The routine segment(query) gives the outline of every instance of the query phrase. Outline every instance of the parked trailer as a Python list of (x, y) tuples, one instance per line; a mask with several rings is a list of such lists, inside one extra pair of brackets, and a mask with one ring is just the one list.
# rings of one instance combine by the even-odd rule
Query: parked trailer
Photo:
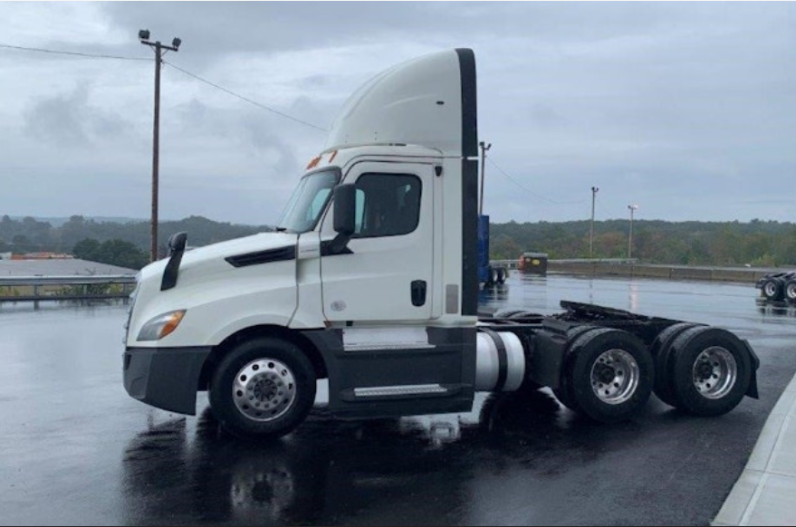
[(789, 272), (772, 273), (757, 281), (756, 286), (761, 292), (761, 298), (767, 302), (776, 303), (784, 303), (796, 305), (796, 272), (791, 271)]
[(727, 330), (566, 301), (560, 314), (549, 316), (513, 311), (479, 316), (479, 229), (478, 147), (475, 60), (472, 50), (455, 50), (423, 57), (383, 72), (351, 97), (332, 127), (325, 150), (312, 160), (275, 231), (185, 252), (187, 235), (182, 233), (170, 239), (170, 257), (141, 270), (127, 327), (124, 384), (130, 396), (165, 410), (194, 415), (197, 391), (208, 390), (212, 411), (224, 428), (243, 437), (281, 436), (296, 428), (313, 408), (317, 379), (329, 379), (329, 410), (340, 418), (368, 418), (472, 411), (476, 392), (509, 392), (551, 387), (564, 405), (597, 421), (614, 422), (632, 417), (643, 408), (653, 392), (667, 404), (698, 416), (718, 416), (735, 408), (745, 396), (757, 397), (756, 372), (760, 363), (748, 343)]
[(490, 217), (487, 215), (480, 215), (478, 222), (478, 280), (481, 287), (492, 287), (505, 284), (509, 276), (509, 270), (507, 266), (494, 263), (490, 261)]

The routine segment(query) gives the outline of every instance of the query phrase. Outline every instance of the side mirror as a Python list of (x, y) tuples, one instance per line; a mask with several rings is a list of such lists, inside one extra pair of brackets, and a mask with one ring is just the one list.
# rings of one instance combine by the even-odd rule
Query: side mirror
[(356, 186), (353, 184), (344, 184), (336, 187), (334, 191), (334, 230), (338, 233), (345, 236), (352, 236), (356, 231)]

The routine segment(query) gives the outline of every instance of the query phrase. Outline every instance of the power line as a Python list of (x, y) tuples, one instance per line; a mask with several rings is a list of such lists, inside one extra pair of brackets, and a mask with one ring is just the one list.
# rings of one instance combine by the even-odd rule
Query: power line
[(117, 55), (96, 54), (67, 51), (53, 50), (49, 49), (28, 47), (10, 45), (6, 44), (0, 44), (0, 48), (10, 49), (14, 50), (34, 52), (61, 55), (75, 56), (85, 58), (95, 58), (120, 60), (137, 61), (151, 61), (152, 59), (136, 57), (116, 56)]
[(326, 129), (287, 114), (248, 98), (192, 73), (169, 62), (163, 61), (166, 64), (188, 76), (237, 98), (255, 106), (278, 115), (282, 117), (315, 129), (322, 132), (327, 132)]
[[(190, 72), (169, 62), (163, 61), (163, 63), (168, 65), (188, 76), (255, 106), (285, 118), (312, 128), (322, 132), (328, 132), (323, 128), (280, 111), (241, 95)], [(146, 58), (132, 57), (102, 54), (97, 54), (78, 52), (47, 49), (12, 45), (0, 43), (0, 48), (22, 51), (34, 52), (58, 55), (75, 56), (75, 57), (137, 61), (151, 61), (152, 59)]]
[(572, 204), (582, 204), (587, 200), (573, 201), (557, 201), (546, 197), (531, 190), (513, 178), (493, 161), (491, 157), (487, 157), (487, 161), (503, 175), (519, 187), (535, 197), (553, 204), (563, 205)]

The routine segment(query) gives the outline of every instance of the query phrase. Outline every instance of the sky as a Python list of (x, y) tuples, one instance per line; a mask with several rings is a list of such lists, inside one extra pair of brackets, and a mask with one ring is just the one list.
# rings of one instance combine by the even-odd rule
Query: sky
[[(0, 215), (51, 217), (74, 215), (148, 218), (150, 213), (154, 61), (152, 49), (138, 43), (138, 29), (150, 29), (153, 40), (183, 39), (179, 52), (167, 54), (162, 76), (160, 219), (180, 219), (194, 214), (233, 223), (274, 224), (308, 161), (324, 148), (325, 133), (299, 121), (327, 129), (349, 95), (378, 72), (413, 57), (455, 47), (473, 48), (478, 66), (479, 139), (492, 143), (486, 170), (485, 210), (496, 222), (581, 221), (591, 216), (591, 187), (598, 186), (596, 219), (628, 218), (628, 204), (638, 205), (636, 219), (725, 221), (796, 220), (796, 3), (540, 3), (458, 2), (336, 3), (96, 2), (76, 3), (2, 2), (0, 45), (117, 56), (148, 60), (98, 59), (0, 48)], [(268, 111), (201, 82), (186, 71), (297, 120)]]

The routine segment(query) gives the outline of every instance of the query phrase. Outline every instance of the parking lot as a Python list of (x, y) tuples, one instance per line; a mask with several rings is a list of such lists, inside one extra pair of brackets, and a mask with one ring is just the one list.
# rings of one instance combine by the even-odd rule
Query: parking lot
[(530, 396), (483, 396), (471, 414), (356, 422), (335, 421), (325, 414), (322, 403), (299, 430), (280, 442), (245, 444), (220, 433), (200, 396), (200, 417), (185, 418), (149, 408), (128, 397), (121, 384), (122, 329), (126, 306), (65, 307), (0, 306), (0, 416), (3, 432), (0, 436), (0, 523), (5, 525), (36, 524), (371, 524), (541, 524), (706, 525), (715, 517), (745, 465), (769, 413), (796, 372), (796, 312), (756, 306), (754, 288), (742, 285), (620, 280), (583, 280), (569, 277), (527, 278), (513, 276), (506, 287), (482, 293), (485, 308), (521, 307), (544, 313), (554, 313), (561, 299), (596, 303), (641, 313), (724, 326), (749, 339), (761, 359), (759, 402), (747, 398), (735, 412), (717, 419), (689, 418), (653, 399), (646, 411), (633, 422), (608, 426), (591, 423), (562, 408), (546, 390)]

